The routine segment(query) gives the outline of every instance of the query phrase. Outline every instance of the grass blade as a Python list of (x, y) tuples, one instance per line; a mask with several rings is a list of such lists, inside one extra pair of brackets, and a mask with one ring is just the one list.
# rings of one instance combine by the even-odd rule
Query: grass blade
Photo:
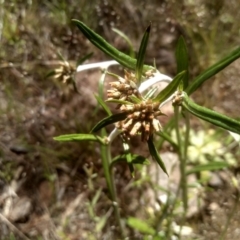
[[(90, 42), (106, 54), (118, 62), (123, 66), (130, 69), (135, 70), (136, 66), (137, 60), (119, 51), (105, 40), (99, 35), (86, 26), (85, 24), (78, 20), (74, 19), (73, 18), (73, 23), (75, 23), (80, 30)], [(143, 70), (144, 72), (153, 68), (152, 66), (144, 65)]]
[(219, 113), (209, 109), (201, 106), (195, 103), (188, 97), (186, 93), (184, 93), (184, 96), (182, 104), (183, 108), (184, 108), (191, 113), (196, 116), (217, 126), (227, 130), (233, 132), (240, 134), (240, 121), (230, 118), (225, 115)]
[(180, 83), (183, 79), (186, 73), (186, 71), (184, 71), (176, 75), (169, 85), (160, 92), (154, 99), (154, 101), (157, 101), (161, 103), (162, 102), (168, 98), (176, 91), (178, 86), (179, 86)]
[(183, 78), (183, 89), (185, 89), (188, 85), (189, 76), (188, 71), (189, 63), (188, 58), (188, 54), (186, 44), (184, 39), (181, 35), (177, 43), (177, 46), (175, 54), (176, 58), (177, 66), (177, 73), (179, 73), (185, 70), (186, 72), (185, 76)]
[(186, 90), (186, 91), (189, 95), (199, 88), (201, 84), (202, 84), (211, 77), (213, 76), (226, 67), (234, 61), (240, 57), (240, 47), (239, 47), (236, 49), (227, 56), (207, 69), (194, 79), (192, 83)]
[(148, 142), (149, 151), (151, 155), (153, 158), (154, 159), (155, 159), (163, 171), (168, 175), (165, 165), (156, 149), (152, 138), (148, 138), (150, 139), (146, 142)]
[(61, 135), (53, 138), (54, 140), (59, 141), (100, 141), (100, 138), (99, 137), (92, 134), (68, 134), (66, 135)]
[(106, 126), (114, 123), (120, 121), (124, 120), (129, 113), (123, 112), (124, 113), (120, 113), (109, 116), (103, 119), (95, 125), (91, 131), (92, 132), (96, 132), (102, 128)]
[(136, 73), (137, 85), (138, 87), (141, 83), (141, 80), (143, 69), (144, 62), (146, 50), (150, 33), (151, 27), (151, 23), (146, 30), (142, 39), (139, 50), (137, 59), (136, 68)]

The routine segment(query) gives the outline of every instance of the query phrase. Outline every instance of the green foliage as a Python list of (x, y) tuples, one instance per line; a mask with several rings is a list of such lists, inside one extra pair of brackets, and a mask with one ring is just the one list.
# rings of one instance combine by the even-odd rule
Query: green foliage
[(161, 103), (167, 99), (174, 93), (181, 82), (181, 80), (182, 82), (185, 76), (186, 72), (187, 71), (183, 71), (183, 72), (178, 73), (167, 87), (162, 90), (154, 99), (154, 101), (159, 102)]
[(140, 48), (139, 48), (137, 61), (136, 66), (136, 74), (137, 86), (140, 86), (141, 82), (141, 81), (143, 70), (145, 55), (149, 38), (151, 28), (151, 24), (146, 30), (141, 42)]
[[(90, 42), (106, 54), (108, 55), (115, 60), (125, 67), (134, 70), (136, 69), (137, 60), (119, 51), (110, 44), (100, 36), (93, 31), (80, 21), (75, 19), (71, 20), (75, 23), (80, 30)], [(153, 69), (153, 67), (145, 65), (144, 64), (143, 69), (144, 73), (145, 71)]]
[(186, 93), (184, 93), (183, 101), (182, 105), (184, 109), (185, 109), (191, 113), (199, 118), (211, 123), (217, 126), (227, 130), (230, 131), (240, 134), (240, 122), (224, 115), (216, 112), (207, 108), (201, 106), (195, 103), (188, 97)]
[(189, 64), (187, 48), (184, 38), (181, 36), (178, 40), (175, 53), (176, 57), (177, 65), (177, 73), (179, 73), (183, 71), (186, 71), (186, 73), (183, 78), (183, 89), (186, 89), (188, 85), (189, 77)]

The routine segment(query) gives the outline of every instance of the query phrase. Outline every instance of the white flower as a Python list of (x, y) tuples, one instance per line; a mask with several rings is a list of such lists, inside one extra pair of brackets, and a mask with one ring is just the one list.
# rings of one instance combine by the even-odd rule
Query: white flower
[[(170, 83), (172, 80), (172, 78), (159, 72), (157, 69), (152, 75), (152, 76), (146, 79), (144, 82), (144, 79), (138, 89), (139, 93), (142, 93), (150, 88), (155, 84), (162, 82), (165, 82)], [(81, 72), (82, 71), (91, 69), (96, 68), (100, 68), (104, 70), (107, 70), (110, 66), (114, 65), (118, 65), (119, 63), (115, 61), (107, 61), (103, 62), (93, 63), (89, 64), (81, 65), (77, 67), (77, 72)], [(110, 134), (108, 137), (108, 142), (110, 143), (122, 132), (116, 128), (115, 128)], [(170, 97), (159, 106), (161, 107), (168, 102), (172, 100), (172, 97)]]

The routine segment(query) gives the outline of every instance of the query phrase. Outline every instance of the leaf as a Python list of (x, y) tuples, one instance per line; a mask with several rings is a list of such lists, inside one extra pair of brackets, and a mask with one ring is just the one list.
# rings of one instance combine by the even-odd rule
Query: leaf
[(109, 116), (112, 115), (111, 111), (110, 110), (106, 104), (103, 100), (102, 98), (97, 95), (95, 95), (95, 99), (96, 98), (98, 103), (100, 103), (98, 104), (102, 106), (102, 107)]
[(55, 75), (56, 75), (56, 71), (54, 70), (50, 70), (45, 76), (45, 78), (49, 78)]
[(212, 171), (222, 169), (230, 166), (229, 165), (227, 162), (220, 161), (216, 161), (214, 162), (209, 163), (205, 164), (202, 164), (194, 167), (187, 171), (187, 175), (194, 173), (205, 171)]
[(91, 131), (92, 132), (96, 132), (102, 128), (110, 124), (112, 124), (116, 122), (124, 120), (129, 113), (123, 112), (124, 113), (120, 113), (109, 116), (105, 118), (96, 124)]
[(186, 73), (186, 71), (184, 71), (180, 73), (175, 76), (173, 80), (169, 83), (169, 85), (160, 92), (153, 100), (154, 101), (156, 101), (160, 102), (160, 103), (164, 101), (168, 98), (176, 91), (179, 84), (183, 79)]
[(186, 91), (189, 95), (199, 88), (201, 84), (202, 84), (207, 80), (218, 73), (219, 72), (230, 64), (234, 61), (240, 57), (240, 47), (239, 47), (236, 49), (224, 58), (207, 69), (194, 79), (192, 83), (190, 84), (186, 90)]
[[(131, 160), (130, 162), (134, 164), (150, 165), (150, 161), (146, 158), (142, 156), (135, 154), (131, 154)], [(117, 156), (113, 159), (111, 164), (115, 164), (114, 165), (119, 162), (128, 162), (129, 164), (129, 161), (127, 161), (127, 153), (123, 154)]]
[(165, 131), (162, 131), (155, 133), (160, 136), (162, 138), (170, 143), (175, 150), (178, 150), (179, 148), (176, 142), (172, 140), (172, 137)]
[(61, 135), (53, 138), (54, 140), (59, 141), (99, 141), (101, 140), (100, 137), (96, 136), (92, 134), (69, 134), (65, 135)]
[(89, 53), (78, 60), (77, 61), (76, 66), (80, 65), (86, 61), (88, 59), (92, 57), (93, 53), (94, 52), (91, 52)]
[[(118, 62), (123, 66), (130, 69), (135, 70), (136, 66), (137, 60), (119, 51), (105, 40), (99, 35), (89, 28), (83, 23), (79, 20), (73, 19), (72, 21), (75, 23), (80, 30), (90, 42), (106, 54)], [(144, 65), (143, 70), (145, 72), (152, 69), (154, 68), (152, 66)]]
[(154, 229), (148, 224), (144, 221), (141, 220), (137, 218), (131, 217), (130, 216), (127, 220), (127, 225), (128, 225), (134, 229), (138, 230), (141, 233), (146, 234), (155, 235), (156, 233), (155, 229)]
[(177, 73), (179, 73), (185, 70), (186, 72), (186, 73), (183, 79), (183, 89), (185, 89), (188, 85), (188, 80), (189, 76), (188, 71), (189, 63), (188, 58), (188, 54), (186, 44), (184, 39), (183, 36), (180, 36), (179, 40), (178, 38), (177, 46), (175, 54), (177, 63)]
[(146, 30), (142, 39), (139, 50), (137, 59), (136, 68), (136, 72), (137, 86), (140, 86), (141, 82), (141, 80), (143, 69), (144, 62), (146, 50), (150, 33), (151, 27), (151, 23)]
[(120, 36), (128, 43), (129, 47), (130, 50), (129, 55), (134, 58), (135, 53), (134, 52), (133, 46), (130, 40), (127, 36), (128, 35), (126, 35), (121, 31), (115, 28), (112, 28), (112, 30), (118, 34)]
[(230, 118), (225, 115), (219, 113), (209, 109), (201, 106), (195, 103), (188, 97), (186, 93), (184, 93), (184, 95), (182, 105), (184, 109), (185, 109), (194, 115), (217, 126), (227, 130), (233, 132), (240, 134), (240, 121)]
[(133, 105), (133, 103), (125, 100), (113, 99), (108, 99), (110, 100), (106, 100), (106, 102), (114, 103), (121, 104), (129, 105)]
[(149, 151), (151, 155), (153, 158), (154, 159), (155, 159), (163, 171), (168, 175), (165, 165), (157, 151), (154, 145), (152, 137), (147, 141), (148, 143)]

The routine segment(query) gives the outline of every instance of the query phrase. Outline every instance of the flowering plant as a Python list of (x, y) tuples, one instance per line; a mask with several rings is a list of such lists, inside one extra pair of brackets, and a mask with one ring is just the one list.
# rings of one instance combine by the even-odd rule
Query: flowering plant
[[(235, 60), (240, 57), (240, 48), (236, 49), (227, 56), (206, 70), (190, 82), (189, 80), (188, 57), (186, 45), (184, 40), (181, 36), (176, 47), (177, 74), (173, 79), (170, 77), (159, 72), (155, 66), (144, 65), (144, 59), (151, 28), (151, 24), (146, 30), (143, 36), (138, 53), (137, 59), (131, 57), (119, 51), (107, 42), (83, 23), (77, 20), (73, 20), (82, 33), (87, 37), (90, 42), (113, 59), (113, 61), (82, 65), (78, 66), (76, 72), (80, 72), (92, 68), (99, 68), (103, 69), (103, 78), (108, 74), (117, 80), (110, 83), (110, 89), (107, 90), (107, 98), (106, 102), (103, 101), (103, 96), (96, 96), (98, 102), (106, 112), (108, 116), (95, 125), (89, 134), (77, 134), (63, 135), (55, 138), (55, 140), (62, 141), (95, 141), (100, 143), (102, 147), (102, 161), (106, 179), (113, 203), (117, 202), (114, 184), (113, 183), (112, 165), (119, 160), (125, 159), (133, 174), (133, 164), (137, 163), (144, 164), (147, 162), (145, 158), (131, 153), (128, 140), (136, 135), (140, 135), (142, 141), (147, 143), (150, 155), (155, 159), (164, 172), (167, 174), (167, 170), (154, 144), (154, 133), (159, 134), (163, 140), (169, 141), (173, 146), (177, 146), (180, 161), (182, 197), (185, 209), (187, 208), (186, 165), (188, 140), (189, 136), (189, 113), (197, 117), (229, 131), (240, 134), (240, 122), (236, 120), (199, 105), (192, 101), (189, 96), (202, 84)], [(174, 108), (174, 117), (170, 119), (167, 127), (176, 128), (177, 144), (173, 142), (170, 136), (166, 133), (159, 120), (159, 116), (166, 115), (162, 111), (162, 106), (171, 101)], [(117, 135), (122, 135), (123, 147), (126, 153), (112, 160), (110, 152), (111, 144)], [(108, 71), (109, 66), (119, 64), (126, 69), (123, 77), (112, 73)], [(186, 124), (186, 128), (184, 137), (180, 136), (179, 127), (180, 112), (184, 113), (184, 120)], [(113, 114), (105, 103), (108, 102), (116, 103), (119, 113)], [(114, 130), (107, 137), (102, 128), (114, 123)], [(169, 83), (162, 91), (158, 92), (154, 86), (163, 81)], [(114, 204), (117, 218), (121, 227), (120, 217), (117, 205)], [(101, 129), (101, 135), (97, 134)]]

